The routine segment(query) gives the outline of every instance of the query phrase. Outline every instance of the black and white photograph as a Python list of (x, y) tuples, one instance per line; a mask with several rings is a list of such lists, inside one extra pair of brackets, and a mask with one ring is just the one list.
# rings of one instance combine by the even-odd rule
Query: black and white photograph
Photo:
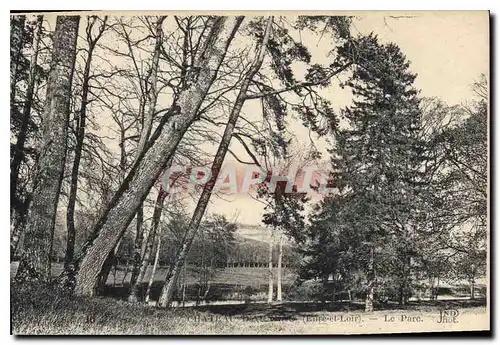
[(133, 11), (10, 12), (10, 318), (12, 335), (329, 335), (490, 332), (490, 198), (490, 12), (486, 11)]

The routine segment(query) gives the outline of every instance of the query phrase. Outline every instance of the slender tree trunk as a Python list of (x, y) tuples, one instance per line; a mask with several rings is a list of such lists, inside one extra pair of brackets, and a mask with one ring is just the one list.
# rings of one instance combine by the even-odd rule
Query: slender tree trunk
[(279, 234), (278, 253), (277, 274), (277, 301), (280, 302), (282, 301), (282, 238), (282, 234)]
[(147, 95), (148, 103), (148, 111), (144, 119), (139, 140), (138, 149), (138, 153), (135, 160), (139, 159), (141, 153), (145, 148), (150, 136), (155, 115), (158, 93), (157, 89), (158, 71), (159, 62), (162, 44), (163, 44), (163, 32), (162, 25), (167, 16), (160, 16), (156, 23), (156, 37), (155, 48), (152, 61), (149, 91)]
[[(39, 43), (41, 39), (43, 16), (39, 15), (34, 29), (29, 71), (28, 74), (28, 82), (26, 92), (26, 96), (23, 109), (21, 125), (14, 149), (13, 158), (11, 164), (11, 212), (16, 202), (16, 197), (19, 174), (24, 155), (24, 148), (28, 133), (28, 129), (31, 117), (31, 111), (34, 95), (36, 80), (36, 68), (38, 60), (39, 47)], [(11, 245), (10, 252), (12, 258), (17, 249), (22, 228), (23, 222), (16, 224), (11, 235)], [(15, 99), (15, 93), (18, 64), (18, 60), (10, 69), (14, 68), (14, 79), (11, 83), (11, 97)], [(20, 50), (14, 54), (14, 58), (19, 60)], [(11, 107), (14, 106), (14, 99), (11, 99)], [(21, 23), (24, 27), (24, 18)], [(19, 45), (22, 46), (22, 38)], [(14, 47), (16, 51), (20, 47)], [(20, 217), (26, 217), (24, 213)], [(14, 24), (14, 28), (18, 27)]]
[(144, 235), (143, 218), (143, 209), (142, 204), (137, 211), (136, 216), (136, 237), (134, 243), (132, 255), (132, 261), (130, 285), (130, 291), (129, 300), (132, 295), (132, 287), (136, 285), (140, 266)]
[[(97, 280), (97, 291), (99, 295), (104, 292), (107, 281), (112, 268), (115, 267), (115, 271), (120, 262), (117, 257), (117, 256), (122, 238), (120, 238), (117, 243), (113, 249), (107, 256), (99, 273)], [(120, 146), (119, 179), (120, 183), (123, 183), (125, 176), (127, 166), (126, 162), (125, 137), (126, 128), (120, 127), (120, 139), (119, 148)], [(75, 260), (75, 266), (79, 266), (77, 260)], [(113, 286), (117, 285), (115, 279), (113, 282)], [(110, 200), (107, 200), (105, 205), (109, 204)], [(126, 264), (128, 265), (128, 259)], [(127, 271), (128, 273), (128, 266)], [(123, 287), (123, 280), (122, 285)]]
[[(73, 164), (71, 174), (70, 192), (68, 198), (68, 203), (66, 215), (67, 229), (67, 237), (65, 257), (64, 267), (69, 284), (73, 286), (75, 282), (75, 268), (73, 264), (76, 233), (74, 216), (77, 196), (78, 186), (79, 168), (83, 150), (85, 135), (88, 99), (90, 88), (89, 80), (93, 53), (96, 44), (100, 34), (95, 41), (88, 37), (88, 50), (84, 68), (82, 88), (81, 105), (77, 121), (76, 130), (76, 143)], [(95, 21), (89, 23), (87, 31), (91, 31)], [(100, 30), (102, 35), (104, 26)]]
[(260, 68), (262, 64), (265, 50), (270, 34), (272, 21), (272, 17), (270, 17), (267, 24), (265, 35), (254, 62), (245, 77), (232, 110), (220, 144), (214, 159), (211, 170), (212, 174), (211, 178), (205, 185), (190, 222), (182, 245), (178, 251), (171, 269), (169, 269), (159, 301), (159, 305), (165, 307), (170, 305), (174, 288), (180, 272), (180, 268), (189, 250), (198, 230), (201, 221), (209, 201), (219, 173), (229, 146), (230, 141), (234, 131), (235, 126), (247, 96), (247, 90), (253, 78)]
[(274, 291), (273, 290), (273, 238), (273, 232), (271, 229), (270, 231), (269, 247), (268, 254), (268, 303), (272, 303)]
[(470, 281), (470, 299), (474, 299), (475, 297), (475, 267), (473, 264), (471, 267), (472, 273)]
[(404, 305), (404, 283), (401, 283), (399, 287), (399, 304), (400, 306)]
[[(156, 25), (156, 41), (151, 70), (149, 92), (147, 96), (148, 100), (148, 111), (144, 119), (135, 161), (139, 160), (140, 155), (144, 150), (149, 139), (156, 110), (157, 96), (157, 78), (160, 54), (163, 41), (163, 35), (162, 24), (166, 16), (158, 17)], [(138, 300), (138, 294), (140, 286), (142, 282), (143, 276), (141, 278), (141, 267), (144, 266), (144, 258), (147, 248), (143, 251), (144, 233), (142, 218), (143, 207), (141, 205), (137, 214), (137, 233), (134, 250), (133, 269), (132, 268), (131, 287), (129, 297), (129, 301), (134, 302)], [(145, 245), (147, 246), (147, 238)]]
[(50, 277), (52, 243), (56, 213), (60, 189), (64, 171), (67, 142), (67, 131), (69, 119), (69, 109), (71, 93), (71, 87), (75, 60), (79, 21), (80, 16), (58, 16), (53, 41), (53, 47), (52, 61), (47, 86), (47, 92), (42, 131), (42, 143), (40, 156), (38, 161), (32, 200), (27, 221), (24, 247), (16, 277), (20, 280), (33, 280), (48, 281)]
[(435, 300), (438, 300), (439, 293), (440, 281), (440, 277), (438, 274), (437, 281), (435, 289)]
[(365, 301), (365, 311), (368, 312), (373, 312), (374, 292), (375, 279), (374, 260), (374, 250), (373, 246), (372, 246), (370, 254), (369, 271), (369, 279), (366, 298)]
[(157, 245), (154, 263), (152, 269), (152, 270), (148, 284), (145, 295), (145, 302), (148, 303), (150, 298), (151, 288), (154, 281), (154, 279), (158, 265), (159, 258), (161, 246), (161, 236), (158, 236)]
[(187, 262), (185, 262), (184, 265), (183, 270), (182, 287), (182, 305), (185, 306), (186, 294), (186, 278)]
[(365, 302), (365, 311), (368, 312), (372, 312), (373, 310), (374, 292), (374, 287), (369, 285), (367, 295)]
[(217, 17), (208, 38), (205, 43), (205, 47), (196, 62), (199, 67), (198, 77), (195, 83), (186, 90), (182, 91), (169, 112), (164, 124), (159, 126), (146, 148), (129, 173), (94, 230), (94, 235), (84, 247), (83, 256), (77, 278), (75, 293), (81, 295), (94, 295), (98, 275), (107, 256), (122, 236), (140, 204), (144, 201), (153, 185), (158, 179), (187, 129), (196, 118), (201, 105), (210, 87), (216, 78), (219, 67), (238, 28), (244, 17)]
[(154, 244), (159, 225), (164, 202), (167, 193), (162, 190), (161, 189), (158, 193), (155, 203), (151, 227), (148, 236), (146, 240), (146, 246), (138, 274), (137, 282), (132, 286), (131, 293), (129, 297), (129, 301), (135, 301), (139, 300), (140, 285), (144, 278), (147, 269)]

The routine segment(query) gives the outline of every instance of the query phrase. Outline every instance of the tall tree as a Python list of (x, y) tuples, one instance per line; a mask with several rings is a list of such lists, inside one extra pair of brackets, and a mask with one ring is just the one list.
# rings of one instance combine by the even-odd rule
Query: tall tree
[[(374, 291), (384, 283), (378, 275), (389, 265), (400, 287), (400, 303), (406, 300), (411, 270), (411, 258), (415, 246), (413, 242), (415, 221), (412, 217), (414, 209), (419, 205), (415, 187), (418, 174), (421, 147), (418, 138), (420, 119), (418, 92), (413, 86), (414, 76), (409, 70), (409, 63), (395, 44), (380, 45), (375, 36), (370, 35), (347, 43), (343, 51), (349, 58), (354, 48), (360, 54), (351, 77), (346, 84), (351, 87), (355, 98), (352, 105), (343, 111), (343, 115), (348, 122), (348, 128), (339, 130), (335, 136), (336, 144), (332, 152), (333, 174), (332, 182), (339, 191), (341, 199), (323, 206), (340, 206), (340, 210), (330, 209), (329, 213), (341, 215), (342, 225), (339, 231), (359, 234), (351, 239), (350, 248), (354, 247), (361, 259), (360, 266), (365, 275), (366, 310), (372, 310)], [(320, 225), (317, 230), (332, 231), (336, 227)], [(342, 249), (347, 256), (353, 250)], [(343, 235), (342, 240), (351, 237)], [(346, 212), (341, 211), (346, 206)]]
[(64, 170), (67, 142), (67, 130), (69, 119), (69, 108), (72, 80), (76, 54), (76, 46), (80, 16), (58, 16), (53, 39), (53, 50), (50, 74), (49, 75), (42, 130), (43, 136), (40, 157), (38, 161), (35, 185), (26, 225), (25, 244), (16, 276), (17, 280), (27, 280), (48, 281), (50, 277), (52, 241), (53, 237), (56, 212)]

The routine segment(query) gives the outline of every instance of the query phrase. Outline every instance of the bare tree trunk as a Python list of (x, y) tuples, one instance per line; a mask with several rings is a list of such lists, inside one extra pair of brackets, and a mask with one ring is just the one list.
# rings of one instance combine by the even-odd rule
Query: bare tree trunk
[(156, 25), (156, 37), (155, 48), (152, 61), (149, 91), (147, 95), (148, 103), (148, 111), (144, 120), (143, 123), (136, 156), (135, 160), (139, 159), (141, 153), (145, 148), (150, 136), (155, 115), (158, 93), (157, 88), (158, 70), (160, 55), (164, 36), (162, 26), (162, 25), (167, 16), (159, 16)]
[(149, 302), (151, 289), (153, 283), (157, 268), (158, 264), (160, 251), (161, 247), (161, 236), (158, 236), (157, 245), (154, 263), (152, 269), (152, 270), (148, 284), (145, 295), (145, 302), (147, 303)]
[(268, 261), (268, 303), (272, 303), (273, 299), (273, 293), (274, 295), (273, 288), (273, 258), (273, 232), (271, 228), (270, 238), (269, 240)]
[(474, 299), (475, 297), (475, 267), (473, 263), (471, 266), (472, 275), (471, 273), (470, 286), (470, 299)]
[(205, 43), (205, 48), (195, 63), (199, 68), (198, 78), (195, 83), (186, 90), (181, 92), (164, 121), (153, 135), (146, 149), (134, 165), (110, 203), (105, 213), (99, 221), (94, 231), (94, 236), (83, 248), (83, 257), (77, 277), (75, 293), (81, 295), (94, 295), (98, 275), (107, 256), (125, 232), (137, 209), (142, 203), (168, 162), (187, 129), (196, 118), (199, 109), (209, 89), (216, 77), (221, 63), (234, 36), (244, 17), (216, 17), (211, 31)]
[(375, 278), (374, 261), (374, 249), (372, 245), (370, 256), (369, 269), (369, 279), (367, 293), (365, 301), (365, 311), (368, 312), (372, 312), (373, 310), (374, 292)]
[[(158, 18), (156, 25), (156, 41), (151, 70), (149, 91), (147, 96), (148, 100), (148, 111), (144, 119), (134, 164), (139, 158), (141, 154), (144, 150), (149, 139), (155, 114), (158, 93), (157, 90), (157, 78), (160, 54), (163, 41), (163, 35), (162, 24), (166, 17), (163, 16)], [(141, 273), (141, 266), (143, 266), (144, 255), (147, 249), (142, 250), (145, 236), (143, 226), (143, 210), (141, 205), (137, 213), (137, 234), (134, 249), (132, 275), (130, 284), (131, 288), (128, 300), (134, 302), (138, 300), (139, 287), (142, 282)], [(146, 245), (147, 247), (147, 238)]]
[(245, 77), (232, 110), (218, 149), (211, 168), (212, 174), (211, 178), (205, 185), (190, 222), (182, 245), (177, 253), (172, 267), (167, 275), (163, 289), (159, 301), (159, 305), (165, 307), (169, 306), (171, 302), (173, 292), (181, 267), (195, 237), (201, 221), (209, 201), (219, 173), (229, 146), (229, 144), (242, 108), (247, 96), (248, 88), (253, 78), (262, 65), (265, 49), (270, 35), (272, 20), (271, 16), (268, 21), (264, 38), (256, 57), (251, 67)]
[(71, 93), (71, 87), (75, 60), (79, 21), (80, 16), (58, 16), (53, 41), (53, 49), (51, 69), (49, 74), (42, 132), (42, 143), (40, 155), (37, 166), (33, 195), (27, 221), (24, 247), (16, 278), (20, 280), (35, 280), (46, 281), (50, 280), (51, 256), (55, 220), (57, 207), (64, 170), (67, 142), (67, 131), (69, 119), (69, 109)]
[[(116, 256), (119, 250), (122, 238), (120, 238), (117, 243), (113, 249), (107, 256), (103, 264), (98, 276), (97, 281), (97, 291), (99, 295), (104, 291), (109, 275), (113, 266), (117, 268), (119, 262)], [(124, 127), (120, 127), (120, 141), (119, 145), (120, 149), (119, 178), (120, 183), (123, 183), (125, 177), (127, 161), (126, 157), (125, 142), (125, 134), (126, 130)], [(75, 260), (75, 266), (79, 265), (78, 264), (77, 260)], [(109, 205), (109, 199), (104, 203)], [(115, 286), (116, 281), (113, 281), (113, 286)], [(128, 273), (128, 266), (126, 271)], [(128, 265), (128, 259), (126, 264)], [(123, 285), (123, 279), (122, 284)]]
[[(24, 148), (27, 137), (29, 124), (31, 117), (31, 111), (34, 95), (36, 80), (36, 68), (38, 59), (39, 47), (39, 43), (41, 39), (43, 16), (38, 15), (36, 25), (33, 34), (32, 48), (28, 76), (28, 82), (26, 92), (26, 96), (23, 109), (21, 125), (14, 149), (13, 158), (11, 164), (11, 211), (15, 202), (20, 168), (24, 157)], [(10, 252), (12, 258), (17, 249), (22, 228), (22, 221), (21, 224), (16, 224), (11, 235), (11, 245)], [(18, 60), (10, 69), (14, 68), (13, 80), (11, 84), (11, 97), (15, 97), (15, 91), (18, 65)], [(17, 61), (21, 53), (19, 49), (14, 57)], [(23, 42), (22, 37), (20, 37), (20, 46)], [(24, 18), (21, 23), (24, 27)], [(14, 107), (13, 103), (11, 103), (11, 107)], [(14, 102), (14, 98), (10, 101)], [(24, 213), (21, 217), (25, 217)], [(13, 47), (17, 49), (20, 47)]]
[(144, 235), (143, 218), (143, 207), (141, 204), (137, 211), (136, 216), (136, 237), (134, 243), (132, 254), (132, 262), (130, 284), (130, 288), (129, 300), (132, 299), (130, 296), (132, 296), (132, 287), (136, 285), (140, 267), (143, 242)]
[(132, 286), (131, 291), (129, 298), (130, 301), (136, 301), (139, 299), (140, 285), (144, 278), (149, 262), (155, 241), (155, 238), (158, 231), (161, 215), (165, 198), (168, 194), (161, 189), (158, 193), (155, 203), (153, 215), (151, 228), (149, 232), (148, 237), (146, 240), (146, 246), (144, 254), (138, 274), (137, 282)]
[(435, 298), (433, 299), (438, 300), (439, 293), (440, 281), (440, 277), (438, 274), (437, 281), (435, 289)]
[(282, 301), (282, 237), (283, 237), (281, 233), (279, 235), (278, 253), (277, 274), (277, 301), (280, 302)]
[(369, 286), (365, 302), (365, 311), (368, 312), (372, 312), (373, 310), (374, 292), (374, 288), (373, 286)]
[(185, 306), (186, 294), (186, 278), (187, 262), (185, 262), (184, 265), (183, 270), (182, 287), (182, 305)]
[(98, 35), (94, 40), (91, 36), (92, 29), (96, 21), (95, 17), (88, 18), (87, 31), (88, 50), (83, 75), (81, 106), (77, 121), (76, 132), (76, 139), (75, 154), (71, 174), (70, 192), (68, 198), (68, 203), (66, 215), (67, 227), (67, 237), (65, 257), (64, 268), (70, 286), (73, 286), (75, 281), (75, 272), (73, 262), (76, 233), (74, 218), (78, 186), (79, 169), (84, 143), (85, 135), (88, 99), (88, 95), (90, 90), (90, 73), (93, 54), (95, 47), (105, 28), (105, 23), (99, 27), (99, 31)]

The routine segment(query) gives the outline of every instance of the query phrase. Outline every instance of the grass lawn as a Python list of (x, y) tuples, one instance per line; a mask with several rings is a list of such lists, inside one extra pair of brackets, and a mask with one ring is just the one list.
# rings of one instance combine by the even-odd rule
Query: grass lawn
[[(214, 276), (211, 280), (213, 284), (238, 284), (244, 286), (256, 286), (268, 283), (268, 268), (260, 267), (228, 267), (219, 269)], [(126, 283), (130, 281), (130, 271), (125, 277), (125, 268), (120, 266), (116, 273), (112, 270), (108, 278), (107, 284), (114, 284), (121, 285), (122, 281)], [(191, 284), (196, 283), (199, 279), (191, 266), (188, 266), (186, 273), (186, 283)], [(283, 279), (283, 283), (290, 284), (295, 280), (296, 274), (290, 269), (284, 269)], [(159, 282), (164, 280), (167, 272), (167, 267), (159, 267), (155, 274), (154, 280)], [(53, 276), (57, 276), (62, 272), (63, 264), (54, 262), (51, 267)], [(12, 262), (10, 274), (11, 280), (15, 275), (18, 266), (18, 262)], [(150, 265), (147, 270), (143, 282), (148, 283), (151, 274), (152, 265)]]
[[(372, 313), (364, 313), (362, 303), (347, 304), (287, 303), (279, 305), (255, 304), (164, 309), (137, 304), (133, 305), (126, 302), (109, 298), (85, 298), (57, 293), (51, 288), (26, 289), (13, 285), (11, 289), (12, 323), (12, 332), (17, 335), (28, 334), (121, 334), (193, 335), (270, 334), (350, 334), (375, 332), (390, 333), (432, 331), (469, 330), (481, 330), (489, 328), (489, 319), (484, 300), (450, 302), (440, 301), (409, 305), (407, 310), (401, 310), (395, 305), (385, 306), (390, 310), (379, 310)], [(459, 312), (455, 323), (440, 324), (440, 310), (445, 308), (456, 308)]]

